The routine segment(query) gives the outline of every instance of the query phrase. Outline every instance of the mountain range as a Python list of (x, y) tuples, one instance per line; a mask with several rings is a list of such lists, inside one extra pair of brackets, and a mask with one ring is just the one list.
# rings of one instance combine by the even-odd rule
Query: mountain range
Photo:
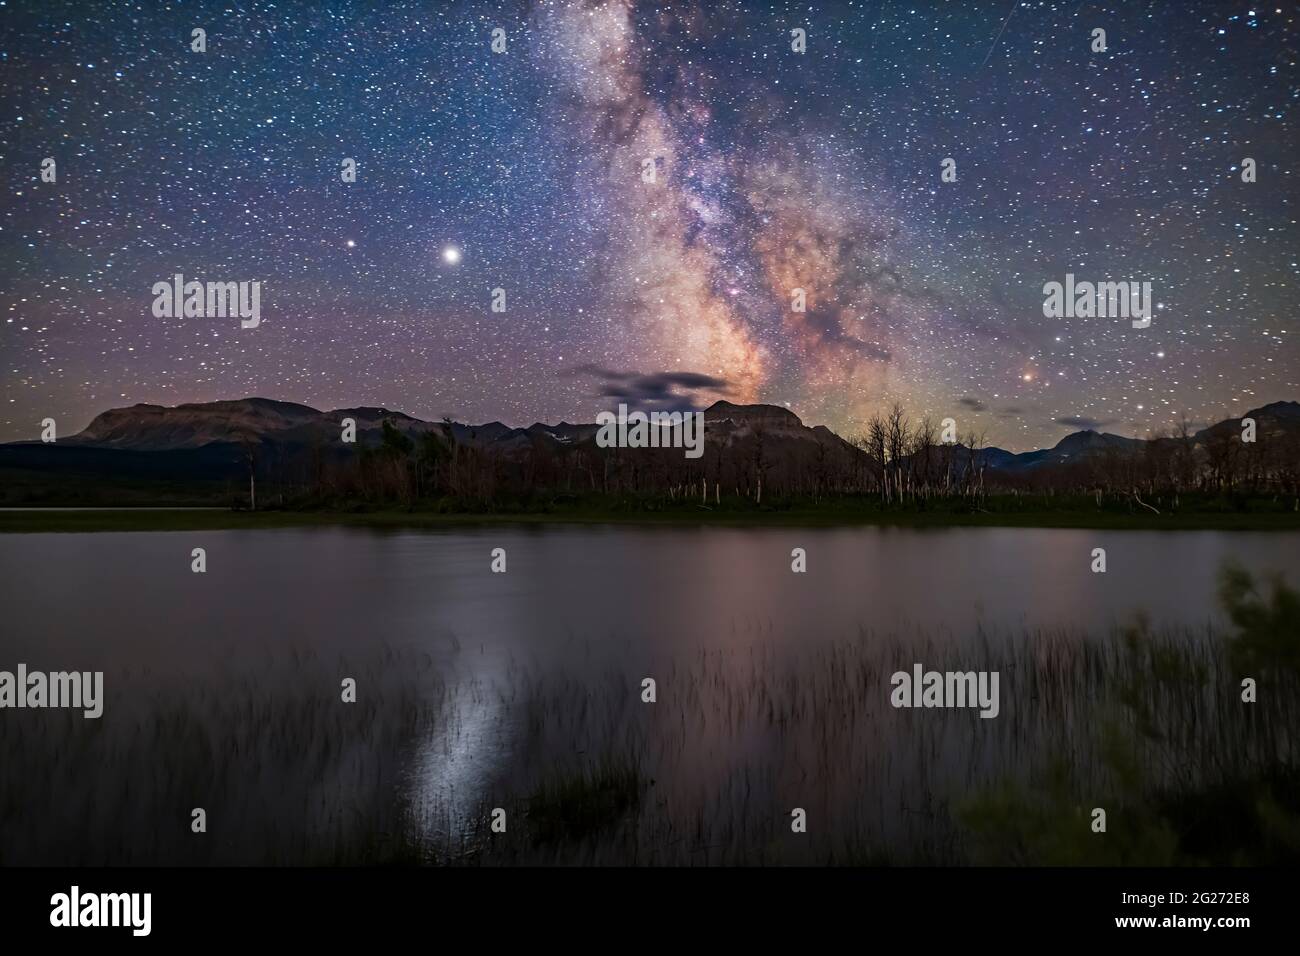
[[(477, 425), (422, 420), (399, 411), (365, 406), (322, 411), (300, 404), (253, 397), (239, 400), (184, 404), (173, 407), (143, 404), (101, 412), (82, 432), (58, 441), (58, 446), (148, 452), (195, 450), (250, 441), (263, 445), (287, 446), (338, 445), (344, 419), (354, 420), (358, 445), (379, 444), (384, 421), (411, 437), (431, 431), (445, 439), (452, 435), (457, 443), (485, 448), (508, 455), (534, 447), (537, 442), (573, 447), (594, 441), (599, 425), (537, 422), (525, 428), (508, 426), (498, 421)], [(706, 437), (721, 441), (760, 429), (773, 440), (809, 441), (847, 449), (852, 447), (824, 426), (808, 427), (790, 410), (770, 405), (737, 405), (720, 400), (704, 411)], [(30, 447), (36, 442), (0, 444), (0, 450)]]
[[(423, 421), (400, 411), (364, 406), (323, 411), (296, 403), (253, 397), (243, 399), (167, 406), (140, 404), (101, 412), (83, 431), (58, 442), (63, 446), (142, 451), (167, 451), (202, 448), (214, 443), (236, 443), (246, 440), (283, 445), (337, 442), (344, 418), (354, 419), (359, 443), (378, 443), (385, 419), (409, 436), (432, 431), (444, 437), (450, 429), (457, 442), (507, 451), (529, 447), (537, 440), (572, 446), (594, 440), (597, 424), (536, 423), (525, 428), (508, 426), (496, 420), (482, 425)], [(736, 432), (762, 428), (771, 437), (848, 445), (825, 426), (806, 427), (796, 414), (782, 407), (762, 404), (738, 405), (720, 400), (704, 410), (707, 434), (724, 441)], [(1022, 469), (1075, 460), (1109, 449), (1127, 452), (1139, 449), (1149, 440), (1125, 437), (1093, 430), (1080, 430), (1063, 437), (1054, 447), (1018, 453), (991, 446), (982, 452), (989, 468)], [(1249, 411), (1243, 416), (1255, 419), (1261, 428), (1300, 428), (1300, 402), (1279, 401)], [(1225, 429), (1239, 430), (1241, 419), (1235, 417), (1198, 430), (1191, 436), (1198, 443)], [(0, 446), (2, 450), (34, 444), (19, 442)]]
[[(345, 418), (355, 421), (357, 446), (379, 445), (385, 421), (414, 440), (431, 431), (446, 443), (481, 448), (508, 459), (522, 460), (530, 453), (595, 447), (597, 424), (535, 423), (523, 429), (495, 421), (479, 425), (425, 421), (399, 411), (363, 406), (322, 411), (302, 404), (255, 397), (243, 399), (167, 406), (140, 404), (103, 411), (83, 431), (51, 443), (28, 441), (0, 445), (0, 484), (18, 482), (37, 489), (63, 475), (116, 481), (227, 481), (241, 474), (251, 447), (259, 468), (312, 456), (341, 460), (355, 454), (355, 447), (339, 441)], [(771, 405), (738, 405), (721, 400), (704, 410), (706, 454), (727, 452), (752, 456), (756, 442), (767, 460), (792, 470), (829, 461), (851, 464), (866, 454), (824, 426), (807, 427), (791, 410)], [(1072, 465), (1107, 452), (1131, 453), (1142, 450), (1150, 441), (1083, 429), (1063, 437), (1054, 447), (1018, 453), (995, 447), (980, 449), (978, 456), (990, 474), (1025, 475), (1056, 466)], [(1300, 436), (1300, 402), (1278, 401), (1247, 412), (1262, 436), (1277, 434)], [(1227, 419), (1195, 432), (1191, 441), (1201, 446), (1216, 435), (1240, 433), (1240, 418)], [(30, 496), (0, 495), (0, 500), (27, 500)]]

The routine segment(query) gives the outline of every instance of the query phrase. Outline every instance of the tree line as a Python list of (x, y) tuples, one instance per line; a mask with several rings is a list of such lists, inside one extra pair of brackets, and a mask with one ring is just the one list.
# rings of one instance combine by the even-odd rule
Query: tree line
[(969, 428), (942, 441), (940, 424), (927, 415), (913, 421), (899, 403), (869, 418), (861, 432), (845, 440), (824, 429), (793, 431), (757, 421), (706, 427), (704, 455), (688, 460), (679, 448), (600, 448), (590, 439), (565, 443), (527, 432), (504, 449), (447, 420), (421, 431), (405, 431), (385, 419), (378, 441), (342, 449), (321, 439), (302, 453), (263, 448), (260, 456), (245, 443), (249, 478), (272, 483), (272, 501), (354, 502), (409, 507), (437, 502), (446, 507), (486, 507), (576, 496), (622, 497), (714, 508), (739, 500), (757, 506), (779, 502), (865, 498), (882, 508), (923, 508), (932, 503), (979, 509), (1001, 496), (1091, 496), (1098, 505), (1118, 499), (1146, 509), (1178, 508), (1186, 496), (1300, 496), (1300, 429), (1262, 429), (1251, 443), (1230, 421), (1197, 435), (1186, 420), (1139, 443), (1103, 444), (1069, 460), (1016, 469), (999, 468), (983, 431)]

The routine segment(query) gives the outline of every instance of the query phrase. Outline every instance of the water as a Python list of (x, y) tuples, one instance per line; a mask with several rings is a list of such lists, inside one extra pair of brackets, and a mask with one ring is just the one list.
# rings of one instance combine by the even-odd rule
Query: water
[[(0, 862), (301, 862), (366, 859), (374, 840), (413, 823), (418, 841), (484, 853), (475, 823), (489, 807), (508, 805), (540, 822), (538, 786), (557, 775), (588, 775), (607, 762), (637, 767), (640, 802), (632, 823), (613, 811), (575, 839), (596, 862), (679, 862), (804, 859), (814, 841), (787, 847), (772, 828), (793, 804), (841, 820), (840, 843), (815, 845), (839, 853), (845, 839), (942, 858), (953, 838), (931, 807), (1027, 763), (1050, 730), (1086, 728), (1095, 687), (1068, 693), (1077, 648), (1131, 622), (1139, 611), (1192, 644), (1224, 625), (1215, 597), (1218, 569), (1231, 558), (1255, 573), (1293, 570), (1300, 536), (1294, 533), (1085, 531), (1050, 529), (738, 529), (617, 526), (390, 532), (351, 529), (0, 535), (0, 669), (104, 670), (106, 715), (98, 722), (33, 710), (0, 712), (0, 746), (10, 770), (0, 784)], [(938, 669), (1001, 669), (1004, 699), (999, 719), (890, 709), (888, 676), (916, 661)], [(158, 820), (202, 801), (228, 832), (209, 845), (159, 827)], [(514, 845), (508, 859), (568, 859), (550, 842)], [(358, 703), (351, 709), (339, 701), (341, 677), (358, 681)], [(640, 700), (646, 675), (659, 685), (654, 706)], [(206, 549), (206, 574), (191, 572), (193, 548)], [(1106, 549), (1107, 573), (1091, 573), (1094, 548)], [(1064, 679), (1067, 694), (1049, 705), (1047, 683)], [(807, 553), (807, 573), (791, 573), (793, 548)], [(489, 570), (497, 547), (506, 550), (507, 573)]]
[[(452, 638), (493, 656), (508, 653), (541, 661), (562, 659), (575, 639), (638, 651), (711, 647), (741, 639), (756, 628), (776, 644), (793, 647), (852, 637), (864, 628), (886, 635), (920, 629), (964, 641), (979, 627), (997, 633), (1028, 629), (1102, 631), (1144, 609), (1159, 624), (1199, 627), (1219, 619), (1215, 577), (1224, 559), (1235, 559), (1253, 571), (1282, 570), (1293, 574), (1300, 533), (1132, 532), (1043, 529), (789, 529), (561, 528), (398, 533), (346, 529), (105, 534), (0, 535), (0, 598), (6, 611), (2, 650), (30, 649), (54, 666), (98, 668), (133, 660), (194, 670), (213, 655), (225, 659), (251, 648), (305, 643), (321, 650), (381, 643), (441, 651)], [(491, 551), (506, 549), (507, 574), (490, 573)], [(207, 573), (191, 573), (191, 549), (206, 549)], [(791, 573), (791, 549), (807, 551), (807, 573)], [(1092, 551), (1106, 549), (1107, 574), (1091, 573)]]

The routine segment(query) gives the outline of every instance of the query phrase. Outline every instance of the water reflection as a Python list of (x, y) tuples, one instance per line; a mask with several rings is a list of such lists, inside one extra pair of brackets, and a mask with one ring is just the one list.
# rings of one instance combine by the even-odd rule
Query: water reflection
[[(678, 862), (745, 858), (775, 838), (766, 828), (797, 805), (870, 843), (922, 847), (937, 857), (950, 850), (934, 823), (946, 801), (1031, 759), (1051, 732), (1091, 727), (1090, 689), (1077, 690), (1080, 646), (1144, 609), (1158, 625), (1201, 633), (1217, 618), (1215, 575), (1228, 557), (1253, 570), (1293, 570), (1298, 534), (980, 529), (712, 529), (600, 527), (379, 533), (356, 529), (0, 536), (1, 667), (22, 661), (37, 669), (106, 670), (105, 717), (96, 729), (71, 722), (53, 761), (47, 715), (29, 714), (2, 727), (10, 772), (0, 788), (0, 805), (58, 809), (56, 828), (46, 811), (3, 821), (7, 856), (92, 846), (111, 861), (191, 860), (192, 842), (161, 847), (150, 799), (183, 802), (202, 789), (247, 842), (222, 844), (234, 863), (273, 845), (282, 862), (308, 862), (324, 833), (344, 846), (333, 858), (361, 858), (367, 827), (395, 831), (408, 824), (427, 845), (466, 849), (495, 805), (527, 813), (555, 780), (613, 819), (631, 799), (642, 808), (625, 846), (609, 847), (609, 826), (591, 837), (601, 853)], [(889, 672), (918, 662), (942, 669), (998, 669), (1003, 675), (1003, 714), (997, 719), (894, 711), (887, 703)], [(357, 715), (337, 706), (340, 674), (361, 676)], [(659, 702), (640, 704), (640, 679), (657, 678)], [(790, 552), (798, 546), (808, 553), (807, 574), (792, 574)], [(1107, 548), (1108, 573), (1088, 570), (1094, 547)], [(207, 549), (207, 574), (190, 573), (193, 547)], [(491, 551), (507, 550), (508, 573), (490, 572)], [(380, 808), (396, 796), (407, 820), (389, 820)], [(775, 844), (781, 860), (804, 850)]]

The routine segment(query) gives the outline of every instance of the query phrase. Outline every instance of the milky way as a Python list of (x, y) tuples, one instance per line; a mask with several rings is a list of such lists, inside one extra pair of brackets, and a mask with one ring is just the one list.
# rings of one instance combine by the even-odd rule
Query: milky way
[[(763, 400), (852, 436), (868, 416), (897, 399), (915, 416), (952, 417), (1010, 449), (1043, 445), (1082, 425), (1142, 436), (1185, 415), (1202, 422), (1300, 394), (1297, 331), (1296, 15), (1294, 5), (1025, 3), (588, 3), (332, 4), (10, 4), (0, 7), (4, 202), (0, 215), (0, 440), (36, 438), (46, 416), (68, 435), (106, 407), (261, 395), (320, 406), (383, 405), (428, 418), (591, 421), (618, 396), (663, 407)], [(1152, 282), (1157, 309), (1149, 329), (1116, 318), (1045, 318), (1042, 286), (1066, 276)], [(200, 280), (263, 282), (260, 327), (214, 318), (154, 318), (150, 288), (177, 273)], [(190, 50), (192, 29), (206, 30), (207, 52)], [(341, 181), (343, 159), (357, 160), (356, 182)], [(1241, 181), (1244, 158), (1256, 160), (1257, 181)], [(46, 157), (57, 161), (57, 181), (41, 181)], [(793, 29), (806, 30), (806, 53), (792, 50)], [(1106, 52), (1093, 51), (1094, 29), (1106, 30)], [(505, 312), (492, 311), (493, 289), (505, 290)]]

